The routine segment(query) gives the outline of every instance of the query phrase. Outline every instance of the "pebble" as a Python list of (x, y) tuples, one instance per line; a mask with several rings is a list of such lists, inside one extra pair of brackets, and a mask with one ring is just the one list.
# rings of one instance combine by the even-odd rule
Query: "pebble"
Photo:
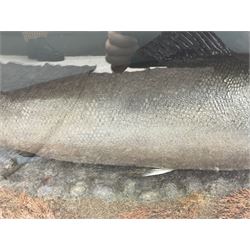
[(182, 196), (183, 194), (182, 190), (179, 190), (175, 184), (173, 183), (169, 183), (165, 184), (161, 189), (162, 197), (163, 200), (173, 200)]
[(140, 200), (148, 202), (153, 201), (155, 201), (159, 199), (159, 194), (155, 192), (151, 191), (143, 193), (139, 196), (139, 198)]
[(85, 182), (77, 182), (72, 188), (71, 186), (70, 193), (71, 195), (75, 197), (77, 197), (82, 196), (86, 194), (87, 186)]
[(124, 184), (124, 189), (123, 194), (126, 196), (132, 196), (134, 195), (136, 191), (135, 186), (136, 186), (136, 182), (132, 180), (127, 180)]
[(114, 192), (113, 192), (112, 188), (104, 186), (96, 186), (93, 191), (93, 194), (95, 197), (107, 200), (113, 200), (115, 196)]

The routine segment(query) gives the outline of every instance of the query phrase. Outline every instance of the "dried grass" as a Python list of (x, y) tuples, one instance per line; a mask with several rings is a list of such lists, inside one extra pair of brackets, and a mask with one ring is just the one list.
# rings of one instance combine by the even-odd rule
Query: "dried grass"
[(228, 195), (221, 198), (210, 198), (206, 193), (194, 193), (174, 202), (141, 203), (125, 201), (108, 203), (100, 200), (82, 199), (76, 201), (72, 200), (67, 201), (60, 199), (56, 199), (49, 201), (39, 198), (30, 196), (25, 193), (20, 193), (5, 189), (0, 188), (0, 218), (37, 218), (41, 219), (50, 218), (115, 218), (138, 219), (149, 219), (154, 218), (158, 219), (171, 218), (188, 218), (192, 219), (197, 218), (250, 218), (250, 189), (243, 189)]
[(243, 218), (250, 218), (250, 189), (242, 189), (227, 196), (221, 199), (216, 207), (216, 217), (225, 219), (230, 218), (240, 219)]
[(161, 203), (157, 205), (153, 204), (143, 205), (137, 207), (129, 212), (121, 213), (120, 216), (121, 218), (132, 219), (164, 219), (169, 218), (174, 219), (172, 218), (180, 219), (188, 218), (190, 219), (202, 217), (205, 212), (208, 201), (204, 195), (200, 193), (194, 193), (176, 202), (170, 203)]
[(164, 204), (156, 206), (154, 205), (144, 205), (138, 206), (131, 211), (122, 213), (120, 215), (121, 218), (134, 219), (143, 219), (156, 218), (160, 219), (171, 218), (183, 219), (186, 218), (190, 219), (201, 218), (219, 218), (228, 219), (233, 218), (250, 219), (250, 189), (243, 189), (228, 195), (221, 198), (209, 198), (205, 194), (199, 193), (195, 193), (188, 196), (172, 204)]
[(53, 211), (50, 209), (48, 205), (43, 199), (31, 197), (24, 193), (19, 193), (11, 191), (6, 189), (0, 188), (0, 219), (7, 218), (20, 219), (18, 218), (33, 219), (37, 218), (40, 219), (44, 219), (55, 218), (54, 215)]

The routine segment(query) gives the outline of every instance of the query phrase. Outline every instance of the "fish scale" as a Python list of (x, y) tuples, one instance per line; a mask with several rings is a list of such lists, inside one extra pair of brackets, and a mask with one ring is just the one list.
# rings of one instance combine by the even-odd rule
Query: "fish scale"
[(142, 72), (126, 72), (122, 74), (93, 74), (58, 80), (0, 95), (0, 145), (12, 149), (27, 151), (48, 158), (66, 161), (106, 165), (148, 167), (178, 169), (250, 169), (250, 108), (249, 65), (236, 60), (226, 58), (224, 63), (211, 65), (206, 67), (184, 68), (167, 68), (147, 70)]

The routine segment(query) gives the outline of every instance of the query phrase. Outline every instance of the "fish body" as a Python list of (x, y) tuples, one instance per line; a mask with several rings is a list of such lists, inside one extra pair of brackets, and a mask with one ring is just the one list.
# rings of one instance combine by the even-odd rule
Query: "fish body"
[(179, 169), (250, 169), (250, 96), (249, 67), (248, 63), (235, 60), (226, 60), (223, 62), (203, 67), (187, 68), (163, 68), (148, 70), (140, 72), (126, 72), (122, 74), (92, 74), (58, 80), (0, 95), (0, 145), (8, 148), (26, 151), (52, 159), (93, 164)]

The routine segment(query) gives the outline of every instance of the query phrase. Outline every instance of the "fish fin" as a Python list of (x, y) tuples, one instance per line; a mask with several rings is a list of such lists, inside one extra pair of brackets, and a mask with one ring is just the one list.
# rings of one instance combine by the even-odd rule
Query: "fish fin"
[(223, 60), (223, 58), (232, 56), (232, 52), (214, 32), (162, 32), (159, 36), (138, 50), (132, 60), (130, 67), (139, 67), (162, 66), (172, 67), (201, 66), (201, 64), (209, 64), (220, 58)]
[(159, 169), (151, 169), (147, 171), (147, 172), (142, 175), (145, 177), (159, 175), (160, 175), (171, 172), (174, 170), (172, 169), (163, 169), (157, 168)]

